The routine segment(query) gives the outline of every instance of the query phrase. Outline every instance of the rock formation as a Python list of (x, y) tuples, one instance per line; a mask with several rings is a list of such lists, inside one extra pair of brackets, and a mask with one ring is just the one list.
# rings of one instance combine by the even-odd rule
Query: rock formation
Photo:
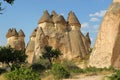
[(7, 41), (7, 46), (11, 46), (11, 47), (16, 49), (19, 50), (24, 50), (25, 48), (25, 44), (24, 39), (25, 35), (23, 31), (21, 29), (18, 33), (15, 28), (11, 28), (13, 29), (9, 29), (6, 35)]
[(32, 33), (30, 37), (30, 41), (28, 42), (26, 50), (26, 54), (28, 55), (27, 62), (28, 60), (30, 64), (31, 63), (33, 62), (34, 54), (35, 45), (35, 41), (37, 29), (37, 27)]
[(99, 68), (108, 67), (112, 66), (116, 68), (120, 68), (120, 0), (113, 0), (113, 2), (105, 15), (100, 27), (96, 41), (92, 52), (90, 58), (89, 64), (90, 66), (94, 66)]
[(80, 30), (81, 24), (80, 25), (79, 21), (76, 16), (72, 11), (69, 13), (67, 21), (65, 20), (63, 16), (58, 14), (54, 11), (51, 14), (51, 15), (47, 12), (49, 11), (44, 11), (43, 15), (38, 22), (38, 26), (37, 29), (34, 30), (32, 34), (33, 36), (30, 37), (30, 40), (26, 49), (26, 52), (28, 56), (28, 62), (31, 63), (34, 61), (36, 61), (41, 56), (43, 51), (44, 51), (44, 47), (47, 45), (52, 46), (54, 48), (59, 48), (63, 54), (62, 57), (63, 58), (65, 58), (71, 60), (76, 58), (81, 59), (79, 58), (84, 58), (86, 54), (88, 54), (90, 46), (90, 40), (89, 35), (88, 33), (85, 37), (81, 32)]

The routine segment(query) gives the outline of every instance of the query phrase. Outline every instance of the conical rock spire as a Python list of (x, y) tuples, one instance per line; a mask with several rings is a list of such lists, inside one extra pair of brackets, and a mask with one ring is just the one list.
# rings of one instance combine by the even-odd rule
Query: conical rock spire
[(7, 33), (6, 36), (6, 38), (8, 38), (12, 36), (12, 32), (11, 28), (10, 28)]
[(13, 28), (12, 31), (12, 36), (18, 36), (18, 34), (15, 28)]
[(21, 37), (25, 37), (25, 36), (24, 32), (20, 29), (18, 33), (18, 36)]
[(59, 23), (66, 24), (66, 22), (63, 16), (61, 15), (59, 15), (55, 17), (54, 22), (55, 23)]
[(47, 10), (45, 11), (44, 11), (43, 15), (38, 22), (38, 24), (45, 22), (52, 22), (52, 20)]
[(78, 19), (74, 13), (75, 12), (70, 11), (68, 15), (68, 19), (67, 20), (69, 25), (73, 26), (73, 25), (77, 26), (81, 26), (81, 25)]

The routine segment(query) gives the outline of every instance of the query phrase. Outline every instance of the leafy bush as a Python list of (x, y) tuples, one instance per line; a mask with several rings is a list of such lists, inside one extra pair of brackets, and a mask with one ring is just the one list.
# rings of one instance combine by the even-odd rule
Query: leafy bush
[(60, 50), (58, 49), (53, 49), (52, 46), (46, 46), (44, 47), (45, 51), (43, 53), (42, 51), (42, 56), (44, 59), (48, 59), (51, 65), (52, 65), (52, 59), (58, 59), (60, 55), (62, 55)]
[(91, 67), (87, 67), (85, 70), (86, 73), (93, 72), (100, 72), (104, 70), (101, 68)]
[(31, 66), (31, 67), (33, 71), (37, 72), (41, 72), (45, 70), (46, 69), (45, 66), (42, 65), (38, 63), (36, 63)]
[(10, 62), (11, 64), (16, 63), (24, 63), (27, 57), (26, 53), (25, 55), (25, 50), (18, 50), (14, 49), (9, 46), (10, 47), (4, 47), (0, 46), (0, 62), (5, 63), (10, 67), (11, 67)]
[(76, 67), (76, 63), (75, 65), (74, 62), (66, 60), (64, 60), (62, 64), (65, 69), (70, 72), (77, 73), (83, 73), (85, 71), (83, 70), (77, 66)]
[(64, 78), (69, 78), (70, 74), (67, 70), (65, 70), (63, 66), (59, 63), (55, 63), (54, 65), (53, 63), (52, 69), (52, 73), (55, 77), (55, 79), (59, 79), (57, 80)]
[(28, 68), (29, 69), (25, 68), (18, 68), (20, 69), (16, 69), (13, 71), (6, 73), (5, 76), (7, 80), (40, 80), (40, 76), (39, 78), (40, 75), (39, 74), (34, 72), (30, 69)]
[(110, 80), (120, 80), (120, 71), (119, 69), (116, 73), (108, 77)]
[(41, 66), (43, 66), (47, 69), (50, 69), (51, 67), (51, 65), (48, 59), (40, 58), (39, 62), (36, 63), (43, 65)]
[(5, 71), (6, 73), (6, 70), (1, 68), (0, 69), (0, 74), (4, 73)]

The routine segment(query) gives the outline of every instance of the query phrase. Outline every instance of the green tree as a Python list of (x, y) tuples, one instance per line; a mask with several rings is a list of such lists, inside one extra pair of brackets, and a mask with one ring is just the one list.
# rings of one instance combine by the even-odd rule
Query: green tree
[(43, 53), (42, 57), (49, 60), (49, 61), (52, 66), (52, 59), (56, 58), (54, 59), (56, 59), (60, 56), (58, 55), (61, 55), (61, 51), (58, 49), (54, 49), (50, 46), (45, 46), (45, 51)]
[(0, 47), (0, 62), (5, 63), (9, 65), (9, 68), (10, 66), (11, 68), (10, 63), (14, 64), (12, 63), (20, 63), (25, 62), (25, 61), (27, 57), (27, 55), (26, 55), (24, 50), (17, 50), (10, 47)]
[[(7, 3), (12, 5), (15, 0), (3, 0), (4, 2), (8, 2)], [(1, 10), (2, 12), (4, 9), (2, 6), (2, 2), (0, 0), (0, 14), (2, 14)]]

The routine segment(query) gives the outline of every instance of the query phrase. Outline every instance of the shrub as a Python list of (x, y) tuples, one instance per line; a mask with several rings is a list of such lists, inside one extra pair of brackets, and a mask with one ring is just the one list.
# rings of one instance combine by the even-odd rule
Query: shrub
[(37, 62), (34, 63), (36, 64), (40, 64), (46, 68), (46, 69), (50, 69), (51, 67), (51, 65), (48, 59), (45, 59), (41, 57), (40, 58)]
[(104, 70), (101, 68), (91, 67), (87, 67), (85, 70), (86, 73), (93, 72), (100, 72)]
[(84, 71), (84, 70), (75, 65), (74, 62), (66, 60), (64, 60), (62, 64), (65, 69), (70, 72), (77, 73), (83, 73)]
[(116, 73), (108, 77), (110, 80), (120, 80), (120, 71), (119, 69)]
[(0, 69), (0, 74), (4, 73), (5, 71), (6, 73), (6, 70), (1, 68)]
[(32, 70), (36, 72), (41, 72), (45, 70), (47, 68), (39, 63), (34, 63), (36, 64), (31, 65)]
[(59, 79), (57, 80), (64, 78), (69, 78), (70, 74), (67, 70), (65, 70), (63, 66), (59, 63), (55, 63), (54, 65), (53, 63), (52, 70), (52, 74), (54, 75), (55, 79)]
[(9, 80), (40, 80), (40, 76), (39, 78), (40, 75), (39, 74), (34, 72), (30, 69), (28, 68), (29, 69), (25, 68), (21, 68), (17, 69), (17, 68), (13, 71), (9, 72), (5, 74), (6, 79)]

